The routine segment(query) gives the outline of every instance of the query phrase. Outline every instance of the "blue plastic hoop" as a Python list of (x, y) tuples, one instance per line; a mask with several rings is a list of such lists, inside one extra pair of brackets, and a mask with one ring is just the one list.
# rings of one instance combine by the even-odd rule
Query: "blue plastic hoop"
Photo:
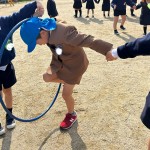
[[(48, 108), (42, 113), (41, 114), (34, 118), (29, 119), (25, 119), (19, 118), (15, 116), (9, 111), (4, 103), (4, 102), (1, 96), (0, 97), (0, 102), (3, 108), (6, 112), (7, 114), (8, 112), (8, 115), (14, 119), (15, 119), (22, 122), (30, 122), (35, 121), (39, 119), (43, 116), (48, 112), (55, 102), (57, 98), (61, 87), (61, 82), (58, 87), (57, 91), (52, 102), (50, 104)], [(29, 18), (24, 20), (23, 20), (14, 26), (8, 34), (5, 39), (0, 50), (0, 64), (1, 62), (2, 57), (4, 50), (5, 46), (8, 40), (19, 27), (25, 22), (29, 20)]]

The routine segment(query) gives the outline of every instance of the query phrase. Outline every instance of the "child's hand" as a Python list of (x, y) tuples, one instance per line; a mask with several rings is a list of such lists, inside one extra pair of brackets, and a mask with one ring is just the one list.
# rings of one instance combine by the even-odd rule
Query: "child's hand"
[(132, 9), (136, 9), (136, 8), (135, 4), (132, 8)]
[(111, 50), (107, 52), (106, 55), (106, 60), (108, 61), (112, 61), (118, 59), (112, 56), (112, 50)]
[(33, 16), (40, 17), (42, 17), (44, 13), (44, 8), (42, 4), (38, 1), (36, 1), (37, 5), (37, 8)]

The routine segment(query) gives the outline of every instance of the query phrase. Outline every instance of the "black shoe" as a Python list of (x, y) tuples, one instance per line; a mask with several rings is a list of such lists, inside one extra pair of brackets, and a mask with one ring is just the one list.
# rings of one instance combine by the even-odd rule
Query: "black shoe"
[(3, 135), (5, 133), (5, 129), (1, 126), (1, 122), (0, 125), (0, 135)]
[(120, 28), (120, 29), (125, 30), (127, 29), (125, 27), (121, 25)]
[(89, 18), (89, 16), (84, 17), (87, 18)]
[(119, 32), (116, 30), (114, 30), (114, 34), (119, 35)]
[(12, 118), (7, 114), (6, 115), (6, 125), (7, 129), (11, 129), (15, 127), (16, 125), (15, 120)]
[(78, 18), (76, 17), (78, 16), (74, 15), (75, 18)]

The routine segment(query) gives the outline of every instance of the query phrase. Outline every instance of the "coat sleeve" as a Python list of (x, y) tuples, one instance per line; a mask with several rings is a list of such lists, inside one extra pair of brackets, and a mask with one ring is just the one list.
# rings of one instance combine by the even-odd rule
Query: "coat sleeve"
[(64, 41), (65, 39), (65, 43), (73, 46), (83, 47), (87, 47), (92, 49), (104, 55), (106, 55), (107, 52), (111, 50), (113, 45), (112, 44), (107, 42), (100, 39), (96, 39), (94, 36), (83, 34), (85, 33), (78, 32), (76, 28), (73, 26), (68, 26), (67, 28), (66, 26)]
[(111, 5), (112, 9), (113, 8), (115, 7), (113, 6), (117, 4), (116, 0), (112, 0)]
[(126, 4), (130, 6), (131, 7), (132, 7), (136, 4), (130, 0), (126, 0)]
[(139, 38), (131, 42), (127, 43), (126, 44), (121, 46), (117, 48), (118, 56), (123, 59), (129, 58), (133, 58), (140, 55), (146, 56), (144, 55), (150, 55), (150, 33), (148, 34), (142, 38)]
[(136, 9), (140, 9), (142, 6), (142, 4), (140, 2), (137, 6), (136, 4)]

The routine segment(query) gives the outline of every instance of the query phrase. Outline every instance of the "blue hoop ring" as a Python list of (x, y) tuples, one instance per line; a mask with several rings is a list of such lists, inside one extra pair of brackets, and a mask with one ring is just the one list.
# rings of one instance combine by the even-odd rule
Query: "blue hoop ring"
[[(61, 87), (61, 82), (58, 87), (57, 91), (52, 102), (50, 104), (48, 108), (42, 113), (36, 117), (34, 118), (29, 119), (25, 119), (19, 118), (15, 116), (9, 111), (4, 103), (3, 98), (2, 100), (2, 96), (0, 96), (0, 102), (3, 108), (6, 112), (7, 114), (8, 112), (8, 115), (14, 119), (15, 119), (22, 122), (31, 122), (35, 121), (39, 119), (43, 116), (48, 112), (55, 102), (57, 98)], [(30, 18), (26, 19), (23, 20), (13, 27), (6, 37), (4, 41), (0, 50), (0, 64), (1, 62), (2, 57), (4, 50), (5, 46), (8, 40), (19, 27), (25, 22), (29, 20), (29, 19)]]

